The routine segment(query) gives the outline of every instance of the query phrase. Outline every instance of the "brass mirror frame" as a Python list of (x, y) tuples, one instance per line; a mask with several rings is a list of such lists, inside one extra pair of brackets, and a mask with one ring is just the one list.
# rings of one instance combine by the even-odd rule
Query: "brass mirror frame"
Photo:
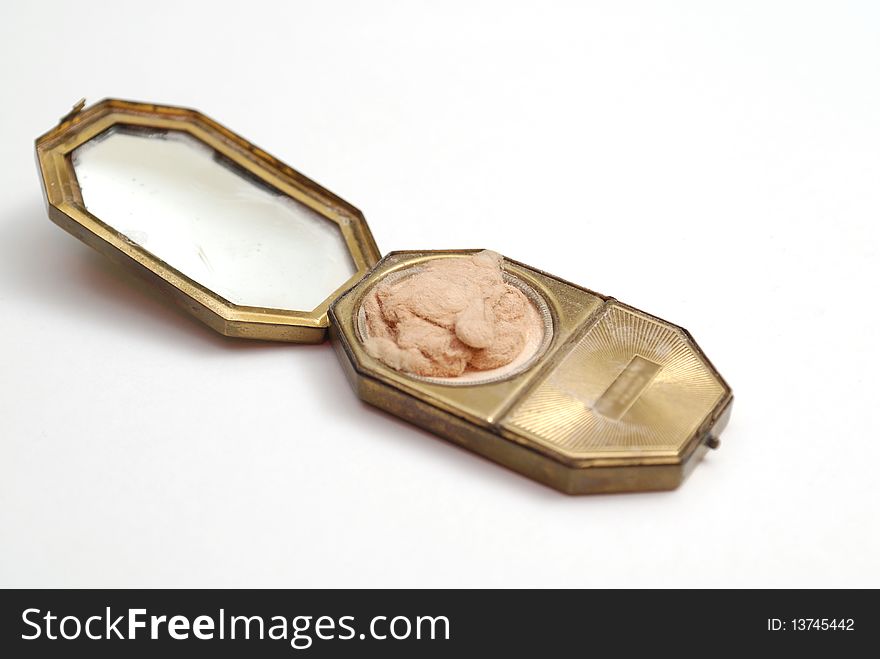
[[(49, 218), (62, 228), (114, 261), (129, 267), (162, 290), (181, 308), (221, 334), (233, 337), (301, 343), (319, 343), (327, 337), (329, 306), (339, 295), (363, 277), (380, 259), (380, 254), (363, 215), (358, 209), (223, 126), (195, 110), (173, 106), (158, 105), (114, 99), (105, 99), (85, 109), (82, 101), (52, 129), (35, 140), (36, 156)], [(357, 272), (313, 310), (283, 310), (234, 304), (183, 274), (86, 210), (71, 159), (71, 153), (78, 147), (115, 126), (125, 126), (184, 132), (210, 147), (270, 187), (298, 201), (338, 225), (356, 268)]]

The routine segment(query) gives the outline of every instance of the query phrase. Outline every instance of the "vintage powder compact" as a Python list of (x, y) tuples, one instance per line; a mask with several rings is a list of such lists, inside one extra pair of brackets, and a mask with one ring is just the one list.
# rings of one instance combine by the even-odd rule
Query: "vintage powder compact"
[(708, 448), (715, 448), (732, 406), (732, 392), (686, 330), (615, 300), (491, 252), (479, 250), (397, 251), (381, 257), (361, 211), (219, 124), (194, 110), (106, 99), (86, 109), (82, 103), (36, 141), (36, 153), (50, 218), (76, 237), (160, 287), (182, 309), (222, 334), (242, 338), (318, 344), (329, 335), (356, 393), (367, 402), (538, 481), (570, 494), (675, 489)]

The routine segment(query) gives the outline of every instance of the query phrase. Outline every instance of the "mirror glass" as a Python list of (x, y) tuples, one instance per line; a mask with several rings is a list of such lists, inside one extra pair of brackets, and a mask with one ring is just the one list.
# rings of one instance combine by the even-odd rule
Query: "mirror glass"
[(264, 183), (198, 140), (180, 131), (153, 131), (116, 127), (75, 149), (71, 158), (86, 208), (90, 213), (183, 274), (234, 304), (277, 309), (311, 311), (357, 271), (338, 225)]

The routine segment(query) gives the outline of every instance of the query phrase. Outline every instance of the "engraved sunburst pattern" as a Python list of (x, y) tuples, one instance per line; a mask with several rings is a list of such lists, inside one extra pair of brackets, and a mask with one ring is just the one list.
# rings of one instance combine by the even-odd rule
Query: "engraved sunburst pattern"
[(639, 312), (616, 304), (612, 304), (538, 387), (513, 409), (503, 425), (524, 434), (540, 444), (573, 458), (608, 457), (612, 454), (667, 455), (681, 450), (724, 395), (725, 388), (682, 331)]

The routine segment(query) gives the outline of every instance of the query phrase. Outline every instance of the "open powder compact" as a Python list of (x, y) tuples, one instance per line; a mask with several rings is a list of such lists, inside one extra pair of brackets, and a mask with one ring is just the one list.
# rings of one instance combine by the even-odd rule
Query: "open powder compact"
[(177, 305), (224, 336), (316, 344), (329, 337), (357, 394), (365, 401), (518, 472), (569, 494), (675, 489), (709, 448), (714, 448), (731, 412), (732, 392), (686, 330), (627, 305), (487, 250), (395, 251), (381, 257), (362, 214), (356, 208), (204, 115), (194, 110), (109, 99), (87, 108), (82, 103), (36, 141), (37, 159), (50, 218), (73, 235), (157, 285)]

